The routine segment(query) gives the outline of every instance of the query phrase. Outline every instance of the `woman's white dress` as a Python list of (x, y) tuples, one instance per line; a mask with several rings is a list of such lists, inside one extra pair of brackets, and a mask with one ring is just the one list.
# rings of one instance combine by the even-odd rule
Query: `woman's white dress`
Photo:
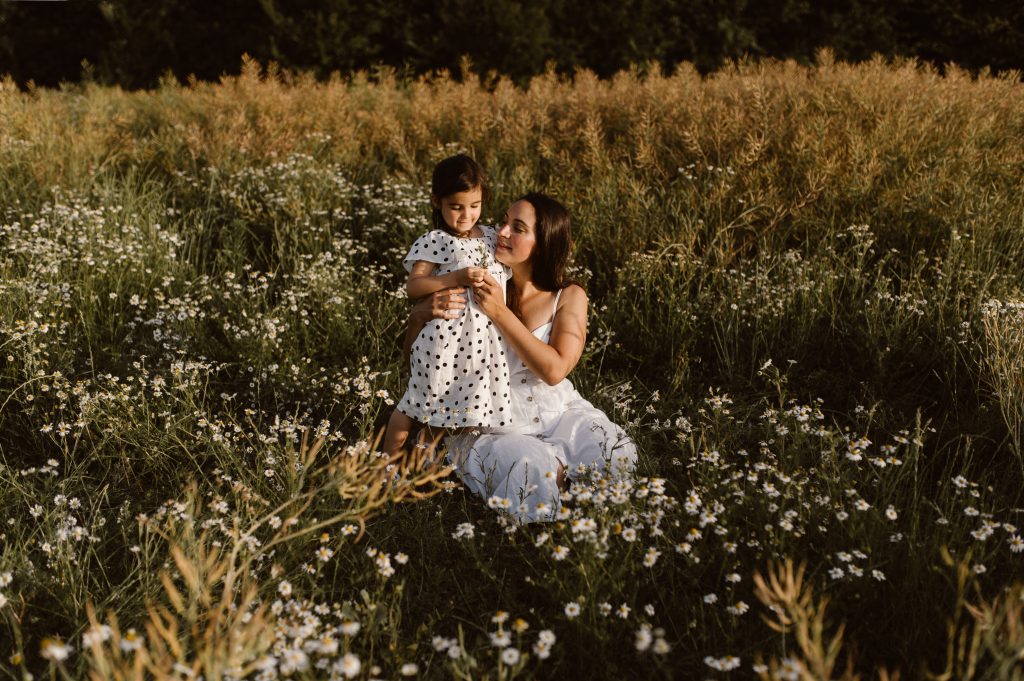
[[(537, 376), (509, 348), (508, 353), (511, 372), (512, 426), (493, 428), (480, 435), (466, 433), (449, 438), (449, 460), (467, 488), (489, 500), (494, 497), (522, 522), (552, 520), (560, 507), (560, 491), (557, 484), (557, 472), (563, 465), (569, 478), (575, 477), (581, 467), (594, 468), (615, 475), (627, 475), (634, 469), (637, 457), (635, 445), (622, 429), (578, 393), (567, 378), (552, 387)], [(532, 332), (543, 342), (549, 342), (560, 291), (556, 297), (551, 320)]]
[[(467, 296), (467, 307), (459, 319), (433, 319), (421, 330), (411, 348), (409, 385), (397, 407), (399, 411), (423, 424), (449, 428), (472, 427), (503, 427), (511, 424), (512, 410), (509, 391), (509, 366), (502, 337), (496, 325), (477, 307), (470, 292)], [(440, 230), (433, 230), (422, 236), (414, 243), (404, 261), (405, 268), (410, 271), (416, 261), (427, 261), (438, 265), (434, 274), (441, 275), (472, 266), (485, 267), (505, 292), (508, 276), (506, 268), (493, 259), (498, 235), (495, 227), (481, 225), (483, 238), (458, 238)]]

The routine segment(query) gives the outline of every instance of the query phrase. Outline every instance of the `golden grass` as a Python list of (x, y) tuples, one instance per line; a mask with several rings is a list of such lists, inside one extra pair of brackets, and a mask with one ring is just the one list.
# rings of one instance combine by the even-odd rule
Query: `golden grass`
[[(388, 505), (428, 498), (440, 492), (449, 472), (430, 446), (407, 455), (390, 457), (339, 454), (321, 466), (315, 465), (324, 452), (323, 438), (310, 443), (305, 431), (296, 455), (298, 475), (291, 498), (245, 527), (235, 525), (230, 545), (214, 539), (208, 531), (198, 532), (191, 519), (177, 524), (173, 533), (158, 527), (152, 528), (167, 539), (174, 568), (159, 573), (164, 598), (147, 605), (144, 637), (133, 630), (121, 631), (116, 612), (108, 612), (102, 623), (90, 604), (87, 610), (92, 632), (105, 623), (110, 629), (109, 639), (94, 638), (88, 648), (90, 680), (114, 681), (192, 678), (243, 678), (255, 672), (274, 644), (276, 618), (265, 597), (276, 586), (257, 576), (259, 561), (275, 554), (275, 548), (344, 522), (359, 523), (361, 537), (367, 519)], [(313, 503), (335, 493), (341, 500), (336, 514), (310, 523), (305, 516)], [(275, 515), (287, 518), (276, 535), (256, 548), (250, 538)], [(194, 509), (202, 504), (202, 495), (194, 484), (185, 496), (185, 506)]]
[[(85, 84), (66, 91), (19, 92), (8, 79), (0, 89), (0, 168), (30, 173), (24, 180), (40, 187), (76, 185), (107, 169), (136, 165), (162, 171), (206, 165), (227, 168), (258, 164), (298, 151), (339, 163), (366, 179), (392, 174), (424, 181), (431, 165), (449, 144), (473, 151), (501, 184), (499, 197), (541, 186), (568, 198), (595, 222), (616, 206), (614, 224), (599, 225), (626, 249), (674, 237), (691, 222), (685, 213), (718, 211), (717, 220), (731, 227), (736, 248), (777, 230), (804, 235), (821, 229), (821, 220), (837, 217), (901, 230), (903, 239), (932, 236), (937, 224), (957, 223), (964, 229), (996, 232), (1020, 228), (1024, 129), (1024, 88), (1014, 74), (977, 77), (951, 67), (944, 76), (912, 61), (842, 64), (823, 52), (813, 68), (789, 62), (749, 62), (702, 78), (689, 64), (671, 72), (627, 70), (605, 81), (584, 70), (569, 79), (548, 72), (519, 89), (506, 79), (486, 80), (467, 72), (461, 82), (443, 74), (403, 82), (387, 72), (371, 81), (364, 73), (322, 82), (245, 61), (241, 75), (217, 83), (163, 84), (154, 91), (131, 92)], [(735, 186), (692, 197), (681, 187), (679, 167), (732, 167), (737, 173)]]

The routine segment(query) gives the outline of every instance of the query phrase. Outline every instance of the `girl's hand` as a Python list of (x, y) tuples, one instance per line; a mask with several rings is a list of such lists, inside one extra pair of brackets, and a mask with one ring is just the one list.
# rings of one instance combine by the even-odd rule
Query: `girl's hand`
[(485, 273), (483, 280), (481, 282), (474, 284), (473, 293), (476, 303), (487, 316), (493, 319), (503, 312), (507, 308), (505, 294), (499, 284), (490, 275)]
[(482, 281), (487, 272), (486, 268), (476, 267), (469, 267), (456, 271), (456, 278), (460, 286), (473, 286)]

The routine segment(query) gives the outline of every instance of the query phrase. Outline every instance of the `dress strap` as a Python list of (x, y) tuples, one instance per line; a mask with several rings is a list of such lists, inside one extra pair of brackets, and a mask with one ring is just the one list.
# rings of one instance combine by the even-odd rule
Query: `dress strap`
[(564, 289), (559, 289), (556, 294), (553, 305), (551, 317), (551, 322), (553, 322), (556, 314), (559, 300), (561, 294)]

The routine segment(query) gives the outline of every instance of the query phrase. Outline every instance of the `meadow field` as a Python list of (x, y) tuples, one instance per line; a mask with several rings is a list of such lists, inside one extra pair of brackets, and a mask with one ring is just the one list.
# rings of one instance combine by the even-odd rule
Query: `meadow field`
[[(640, 67), (603, 81), (584, 71), (569, 79), (549, 72), (521, 88), (493, 75), (399, 79), (387, 71), (319, 81), (246, 62), (241, 76), (134, 92), (90, 84), (24, 91), (0, 80), (0, 677), (15, 679), (319, 679), (328, 678), (1023, 679), (1024, 661), (1024, 88), (1018, 75), (939, 73), (911, 62), (842, 64), (823, 52), (814, 66), (752, 61), (703, 77), (685, 64), (670, 74)], [(484, 220), (497, 221), (510, 201), (532, 188), (554, 194), (573, 212), (577, 245), (573, 270), (592, 300), (586, 351), (570, 380), (626, 429), (641, 448), (637, 476), (621, 482), (588, 471), (565, 492), (558, 522), (518, 527), (501, 510), (508, 501), (470, 497), (429, 451), (394, 462), (374, 451), (375, 437), (405, 385), (400, 348), (408, 307), (400, 258), (428, 225), (429, 172), (436, 161), (459, 150), (474, 154), (492, 178)]]

